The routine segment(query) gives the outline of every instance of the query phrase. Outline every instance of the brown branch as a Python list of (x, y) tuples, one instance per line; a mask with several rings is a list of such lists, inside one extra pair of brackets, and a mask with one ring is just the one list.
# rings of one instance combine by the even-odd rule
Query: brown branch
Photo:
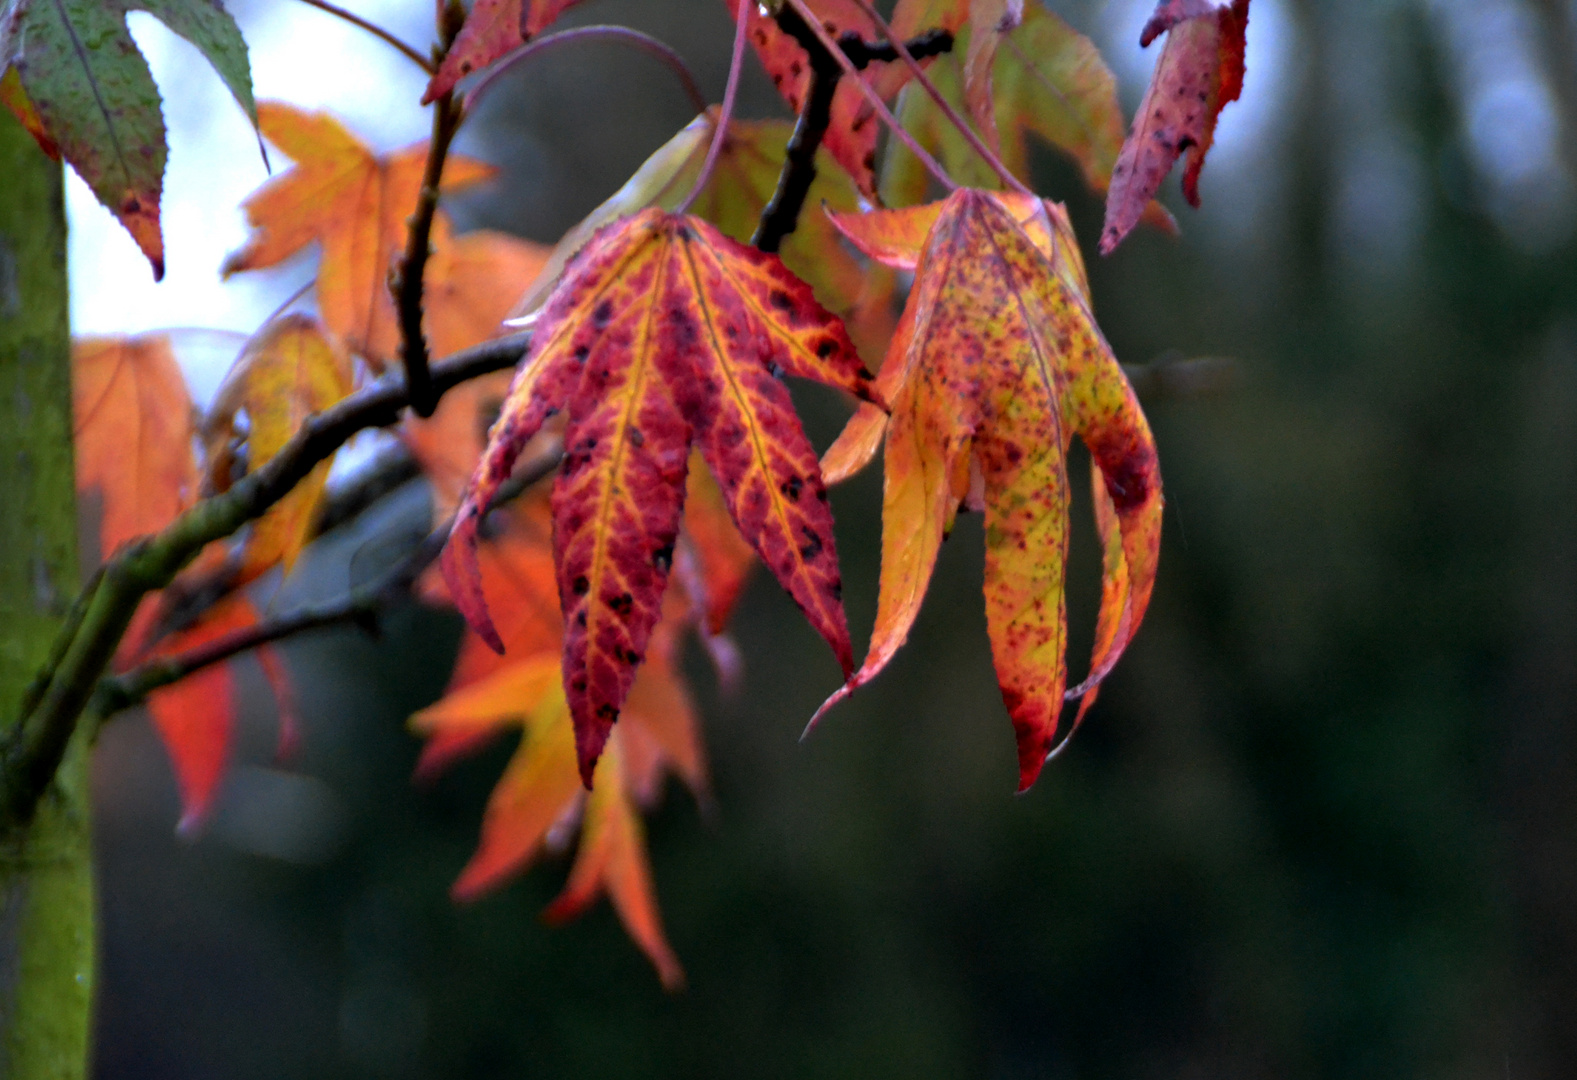
[[(125, 544), (107, 563), (79, 619), (63, 631), (53, 654), (59, 657), (31, 708), (9, 729), (0, 745), (0, 825), (27, 822), (58, 766), (71, 735), (143, 596), (168, 585), (176, 574), (209, 543), (228, 536), (282, 499), (314, 468), (360, 430), (394, 423), (411, 398), (406, 381), (392, 374), (306, 420), (294, 436), (274, 457), (221, 494), (202, 500), (158, 534)], [(438, 395), (459, 383), (518, 364), (530, 345), (528, 332), (482, 344), (432, 366), (433, 388)]]
[[(764, 209), (751, 243), (764, 252), (778, 252), (784, 239), (793, 232), (816, 174), (815, 157), (830, 125), (833, 100), (844, 69), (793, 7), (785, 5), (775, 18), (780, 29), (795, 40), (806, 53), (810, 63), (811, 82), (787, 149), (779, 180), (771, 200)], [(871, 45), (850, 32), (839, 39), (838, 45), (856, 70), (863, 70), (872, 62), (897, 60), (899, 53), (891, 43)], [(935, 29), (906, 44), (911, 56), (927, 58), (950, 51), (955, 41), (951, 32)]]
[[(88, 709), (98, 720), (141, 702), (153, 691), (176, 682), (200, 670), (259, 647), (317, 629), (348, 623), (360, 625), (370, 633), (376, 633), (377, 619), (384, 609), (407, 596), (419, 577), (441, 553), (452, 525), (452, 517), (422, 539), (413, 549), (376, 579), (353, 589), (334, 601), (306, 605), (288, 614), (265, 620), (176, 655), (151, 660), (124, 674), (102, 679)], [(561, 447), (555, 446), (522, 465), (494, 497), (489, 509), (496, 510), (554, 471), (563, 457)]]
[(437, 401), (429, 368), (429, 353), (423, 327), (423, 298), (425, 269), (431, 251), (430, 238), (437, 207), (443, 169), (452, 140), (460, 125), (463, 110), (455, 103), (452, 91), (440, 96), (434, 103), (433, 134), (429, 144), (424, 175), (416, 209), (410, 220), (406, 250), (391, 275), (390, 287), (396, 302), (402, 339), (401, 353), (410, 389), (410, 406), (417, 415), (424, 418), (431, 416)]

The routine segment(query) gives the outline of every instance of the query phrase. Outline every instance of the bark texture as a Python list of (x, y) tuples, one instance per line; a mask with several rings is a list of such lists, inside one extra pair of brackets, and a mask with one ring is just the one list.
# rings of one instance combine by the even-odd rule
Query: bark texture
[[(78, 586), (64, 212), (61, 166), (48, 160), (6, 111), (0, 108), (0, 729), (15, 722), (30, 680), (46, 660), (52, 642)], [(30, 824), (0, 833), (0, 1076), (9, 1080), (77, 1080), (86, 1074), (94, 973), (95, 936), (86, 744), (79, 734)]]

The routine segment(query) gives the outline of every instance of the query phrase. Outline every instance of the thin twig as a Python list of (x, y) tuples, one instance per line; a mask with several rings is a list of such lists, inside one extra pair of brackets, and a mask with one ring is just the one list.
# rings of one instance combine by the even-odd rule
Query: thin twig
[[(376, 630), (376, 619), (382, 610), (409, 594), (411, 587), (442, 551), (453, 522), (452, 516), (424, 537), (415, 547), (378, 577), (329, 602), (303, 606), (291, 612), (236, 631), (179, 654), (151, 660), (119, 676), (102, 678), (88, 710), (102, 720), (116, 712), (142, 702), (151, 692), (185, 678), (198, 671), (256, 648), (317, 629), (345, 623), (359, 624), (371, 632)], [(496, 510), (554, 471), (563, 457), (561, 447), (554, 446), (523, 465), (495, 495), (489, 509)]]
[(742, 8), (736, 26), (730, 65), (723, 101), (717, 118), (712, 140), (702, 166), (690, 191), (675, 209), (676, 214), (682, 215), (686, 213), (709, 181), (727, 137), (732, 118), (742, 67), (747, 23), (746, 13)]
[(455, 103), (452, 92), (446, 92), (434, 102), (433, 136), (429, 144), (423, 180), (416, 209), (409, 221), (406, 250), (391, 278), (391, 290), (395, 296), (401, 331), (401, 353), (410, 389), (412, 410), (422, 419), (431, 416), (437, 402), (429, 370), (429, 354), (423, 326), (423, 299), (425, 268), (431, 252), (430, 239), (437, 208), (443, 169), (451, 143), (460, 126), (463, 110)]
[(827, 51), (835, 57), (846, 74), (852, 76), (854, 83), (895, 137), (909, 149), (943, 187), (950, 191), (956, 189), (956, 185), (937, 161), (919, 145), (896, 118), (876, 90), (859, 77), (853, 64), (802, 0), (786, 0), (801, 16)]
[(619, 25), (591, 25), (559, 31), (533, 40), (515, 49), (494, 63), (464, 98), (466, 113), (471, 112), (479, 98), (509, 70), (533, 56), (579, 41), (599, 39), (627, 43), (643, 50), (659, 59), (676, 74), (686, 95), (698, 113), (704, 112), (709, 105), (694, 75), (678, 52), (660, 40), (635, 29)]
[(374, 35), (400, 52), (431, 76), (435, 70), (434, 65), (417, 50), (386, 29), (364, 18), (325, 0), (301, 0), (302, 2), (325, 12)]
[[(158, 534), (125, 544), (108, 562), (79, 619), (63, 630), (52, 653), (60, 658), (33, 708), (10, 726), (0, 746), (0, 825), (27, 822), (55, 773), (80, 716), (145, 594), (162, 588), (210, 542), (229, 536), (244, 524), (261, 516), (358, 431), (394, 423), (411, 398), (407, 384), (398, 374), (391, 374), (308, 419), (276, 455), (225, 492), (200, 501)], [(529, 349), (530, 332), (486, 342), (432, 366), (432, 383), (438, 395), (461, 382), (516, 365)]]
[(854, 1), (874, 23), (891, 44), (911, 72), (912, 76), (969, 144), (1008, 187), (1022, 194), (1033, 196), (1033, 192), (1006, 167), (999, 157), (982, 141), (969, 123), (961, 117), (927, 75), (903, 41), (897, 37), (891, 26), (868, 0)]

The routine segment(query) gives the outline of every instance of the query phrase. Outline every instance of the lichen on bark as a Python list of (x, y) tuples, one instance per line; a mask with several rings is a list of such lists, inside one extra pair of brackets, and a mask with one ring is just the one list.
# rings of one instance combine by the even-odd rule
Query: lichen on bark
[[(0, 200), (0, 731), (15, 722), (30, 681), (43, 664), (78, 585), (64, 211), (61, 166), (47, 159), (6, 110), (0, 110), (0, 177), (6, 178)], [(30, 823), (0, 831), (0, 1076), (10, 1080), (77, 1080), (86, 1074), (93, 989), (95, 939), (86, 736), (80, 733)]]

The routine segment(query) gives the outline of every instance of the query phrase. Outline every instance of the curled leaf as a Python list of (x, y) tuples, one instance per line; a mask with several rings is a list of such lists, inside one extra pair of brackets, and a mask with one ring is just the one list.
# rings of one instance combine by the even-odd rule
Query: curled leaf
[(1233, 0), (1219, 6), (1206, 0), (1163, 0), (1142, 32), (1141, 45), (1148, 46), (1161, 32), (1169, 35), (1113, 172), (1100, 244), (1101, 254), (1110, 254), (1129, 232), (1179, 156), (1188, 155), (1182, 183), (1185, 198), (1195, 207), (1199, 206), (1198, 179), (1222, 108), (1240, 95), (1245, 71), (1245, 47), (1249, 0)]

